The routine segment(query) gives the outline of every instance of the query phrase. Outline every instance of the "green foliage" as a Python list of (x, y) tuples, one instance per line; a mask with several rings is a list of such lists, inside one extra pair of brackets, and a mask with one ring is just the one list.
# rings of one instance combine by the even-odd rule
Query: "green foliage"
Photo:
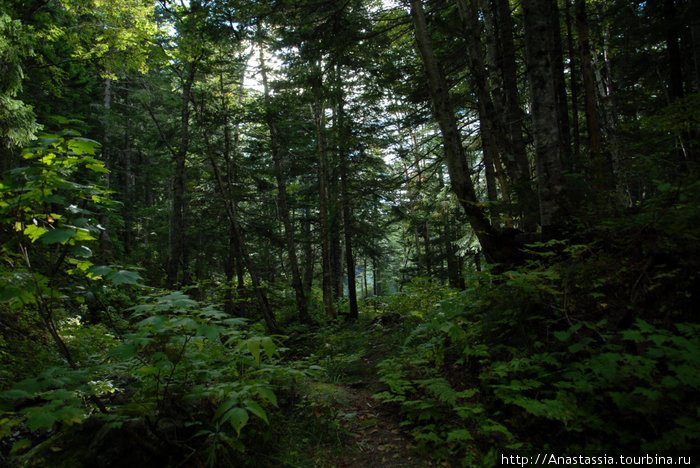
[[(259, 430), (252, 418), (268, 425), (270, 409), (278, 405), (275, 387), (303, 374), (276, 364), (280, 356), (277, 337), (262, 336), (250, 331), (244, 319), (232, 318), (181, 293), (158, 293), (138, 299), (138, 305), (130, 307), (128, 321), (121, 320), (118, 329), (107, 306), (108, 322), (86, 324), (80, 315), (101, 304), (96, 295), (127, 285), (139, 285), (141, 278), (137, 273), (117, 266), (94, 265), (91, 245), (102, 232), (97, 220), (101, 209), (112, 206), (106, 191), (94, 182), (106, 169), (96, 155), (98, 144), (68, 131), (43, 137), (22, 155), (29, 165), (7, 172), (0, 188), (0, 215), (9, 236), (3, 247), (2, 313), (41, 323), (44, 333), (24, 339), (45, 342), (50, 335), (62, 359), (53, 358), (40, 365), (33, 375), (10, 386), (2, 393), (3, 436), (12, 442), (15, 461), (45, 456), (43, 443), (33, 444), (59, 427), (64, 435), (80, 434), (83, 429), (99, 423), (105, 433), (126, 443), (138, 427), (146, 428), (146, 440), (168, 440), (166, 421), (174, 421), (180, 432), (198, 442), (198, 457), (208, 465), (225, 464), (237, 451), (244, 451), (246, 433)], [(10, 427), (20, 427), (32, 436), (19, 439)], [(3, 364), (13, 362), (5, 356), (3, 341)], [(130, 435), (119, 438), (120, 431)], [(59, 443), (51, 437), (46, 442)]]
[(387, 303), (383, 308), (383, 312), (388, 314), (397, 313), (409, 317), (423, 318), (426, 312), (432, 309), (443, 299), (450, 294), (449, 289), (430, 278), (414, 278), (403, 287), (401, 292), (392, 295), (386, 298)]
[[(442, 301), (408, 337), (399, 353), (383, 361), (378, 368), (387, 389), (375, 396), (383, 401), (398, 404), (420, 447), (445, 460), (459, 459), (465, 467), (485, 462), (497, 452), (546, 447), (555, 451), (575, 448), (580, 451), (630, 450), (686, 452), (698, 443), (699, 427), (692, 416), (699, 411), (694, 397), (700, 385), (700, 343), (697, 323), (679, 323), (669, 326), (655, 318), (635, 320), (629, 327), (616, 328), (609, 321), (571, 307), (579, 298), (567, 296), (567, 281), (571, 281), (567, 263), (537, 264), (496, 275), (486, 273), (475, 276), (470, 289)], [(564, 258), (578, 258), (592, 246), (568, 245), (564, 250)], [(602, 292), (585, 300), (616, 303), (617, 299)], [(599, 278), (599, 291), (608, 291), (608, 282), (620, 281), (617, 277)], [(535, 252), (553, 246), (532, 245)], [(583, 265), (596, 260), (589, 256)]]
[[(278, 405), (275, 388), (304, 374), (276, 363), (279, 357), (278, 345), (273, 337), (261, 336), (246, 330), (245, 320), (228, 317), (210, 306), (205, 307), (181, 293), (158, 293), (142, 299), (142, 304), (133, 307), (134, 327), (119, 340), (110, 336), (104, 338), (104, 326), (83, 327), (78, 320), (69, 321), (61, 330), (64, 340), (80, 351), (75, 354), (81, 358), (82, 370), (73, 370), (62, 367), (47, 369), (36, 376), (20, 382), (2, 394), (7, 421), (22, 421), (30, 431), (50, 430), (58, 424), (64, 430), (83, 423), (89, 418), (100, 420), (116, 431), (129, 421), (142, 420), (152, 425), (150, 438), (165, 437), (162, 432), (164, 421), (174, 420), (184, 433), (196, 441), (201, 459), (211, 466), (231, 457), (233, 452), (245, 450), (245, 433), (258, 430), (251, 417), (269, 425), (269, 411)], [(96, 414), (88, 396), (100, 398), (108, 410), (107, 414)]]
[(8, 139), (11, 144), (16, 145), (25, 144), (32, 140), (40, 127), (37, 123), (32, 107), (17, 99), (17, 95), (22, 89), (22, 81), (24, 77), (23, 62), (33, 55), (32, 40), (27, 28), (18, 20), (14, 20), (3, 11), (0, 11), (0, 55), (2, 59), (0, 85), (0, 136)]
[[(30, 280), (42, 283), (61, 268), (61, 263), (65, 260), (77, 267), (76, 272), (87, 272), (94, 264), (89, 260), (93, 251), (85, 244), (99, 237), (100, 228), (96, 218), (101, 206), (109, 206), (113, 203), (107, 198), (107, 191), (86, 177), (90, 174), (99, 174), (107, 172), (102, 161), (96, 158), (99, 143), (78, 136), (72, 131), (68, 130), (55, 134), (45, 134), (36, 142), (36, 146), (27, 149), (21, 153), (28, 166), (14, 169), (6, 173), (0, 187), (0, 213), (4, 226), (10, 227), (14, 233), (3, 246), (3, 254), (12, 258), (17, 265), (9, 275), (2, 292), (2, 297), (14, 303), (23, 304), (32, 300), (21, 292), (34, 290)], [(33, 258), (35, 265), (28, 261), (29, 251), (40, 258), (48, 256), (45, 262), (39, 263)], [(52, 254), (58, 251), (58, 258), (52, 262)], [(17, 253), (17, 242), (22, 246)], [(25, 264), (26, 269), (20, 269), (20, 264)]]

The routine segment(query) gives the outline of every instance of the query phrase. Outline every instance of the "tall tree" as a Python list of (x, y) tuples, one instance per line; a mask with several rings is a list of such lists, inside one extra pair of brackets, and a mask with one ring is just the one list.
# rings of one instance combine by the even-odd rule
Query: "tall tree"
[(565, 149), (569, 146), (568, 136), (563, 130), (566, 126), (561, 122), (566, 118), (562, 113), (559, 99), (561, 82), (558, 78), (561, 72), (561, 41), (553, 41), (553, 29), (556, 24), (556, 35), (559, 35), (559, 22), (557, 6), (555, 0), (523, 0), (522, 6), (525, 29), (525, 45), (530, 93), (532, 104), (532, 115), (538, 190), (540, 209), (540, 221), (543, 232), (548, 235), (556, 233), (562, 226), (565, 213), (563, 204), (564, 186), (563, 175), (564, 161), (567, 157)]
[(419, 0), (411, 0), (411, 15), (413, 20), (415, 40), (421, 56), (427, 79), (434, 112), (442, 133), (444, 151), (450, 177), (451, 186), (467, 216), (469, 222), (480, 242), (488, 259), (494, 262), (511, 262), (510, 254), (497, 241), (497, 235), (478, 203), (475, 190), (470, 177), (471, 171), (467, 164), (459, 128), (454, 114), (455, 110), (449, 92), (449, 88), (439, 63), (435, 57), (422, 5)]
[(264, 46), (261, 39), (259, 44), (260, 50), (259, 58), (262, 78), (265, 107), (265, 118), (270, 136), (270, 143), (274, 166), (274, 171), (277, 184), (279, 208), (284, 227), (287, 251), (292, 277), (292, 285), (295, 291), (297, 307), (300, 321), (307, 323), (311, 321), (308, 311), (308, 302), (304, 290), (297, 255), (294, 231), (287, 199), (287, 185), (282, 166), (275, 113), (271, 100), (265, 60)]
[(324, 111), (321, 107), (321, 82), (322, 78), (319, 70), (312, 86), (313, 101), (311, 105), (316, 133), (316, 141), (318, 160), (319, 204), (319, 214), (322, 273), (322, 293), (325, 310), (328, 317), (335, 317), (336, 313), (333, 302), (331, 258), (330, 245), (329, 193), (328, 183), (329, 177), (327, 148), (325, 134), (325, 118)]

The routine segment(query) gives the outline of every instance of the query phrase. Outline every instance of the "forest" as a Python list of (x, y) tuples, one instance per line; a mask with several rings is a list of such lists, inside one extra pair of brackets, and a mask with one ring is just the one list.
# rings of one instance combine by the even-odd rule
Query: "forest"
[(689, 465), (700, 440), (700, 328), (697, 297), (700, 265), (700, 1), (671, 0), (0, 0), (0, 467), (458, 467), (545, 464), (569, 466), (628, 464)]

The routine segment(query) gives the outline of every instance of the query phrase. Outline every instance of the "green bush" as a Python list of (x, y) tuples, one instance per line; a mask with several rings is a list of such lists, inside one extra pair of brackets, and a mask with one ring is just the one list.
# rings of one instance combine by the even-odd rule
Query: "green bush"
[[(606, 450), (629, 451), (689, 452), (699, 441), (697, 393), (700, 386), (700, 326), (694, 323), (678, 323), (672, 327), (639, 319), (622, 328), (598, 316), (609, 310), (602, 306), (594, 314), (571, 307), (588, 302), (566, 295), (570, 263), (552, 262), (550, 267), (543, 263), (496, 275), (485, 273), (473, 279), (471, 289), (443, 300), (407, 338), (400, 352), (380, 363), (380, 377), (388, 388), (376, 396), (385, 402), (398, 404), (420, 447), (445, 460), (459, 459), (463, 465), (490, 464), (497, 453), (539, 449), (602, 452)], [(563, 252), (571, 262), (572, 252), (580, 252), (584, 246), (568, 246)], [(601, 278), (599, 291), (606, 291), (606, 283), (620, 280)], [(591, 299), (603, 302), (608, 300), (603, 293)]]

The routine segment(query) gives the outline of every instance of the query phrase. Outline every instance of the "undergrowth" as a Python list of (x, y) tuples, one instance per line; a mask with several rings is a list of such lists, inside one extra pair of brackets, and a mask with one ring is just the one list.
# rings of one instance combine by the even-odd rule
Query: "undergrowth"
[[(700, 408), (697, 397), (700, 384), (700, 326), (691, 310), (697, 283), (697, 257), (689, 257), (697, 231), (690, 216), (684, 225), (650, 223), (647, 218), (604, 223), (591, 237), (595, 242), (552, 241), (528, 246), (532, 259), (527, 266), (497, 274), (486, 272), (472, 274), (465, 292), (444, 295), (405, 339), (400, 349), (378, 365), (386, 389), (375, 396), (382, 401), (397, 405), (420, 448), (445, 462), (471, 466), (493, 466), (503, 453), (526, 453), (541, 449), (557, 453), (689, 453), (700, 441)], [(608, 239), (613, 232), (627, 237)], [(685, 205), (673, 209), (690, 209)]]

